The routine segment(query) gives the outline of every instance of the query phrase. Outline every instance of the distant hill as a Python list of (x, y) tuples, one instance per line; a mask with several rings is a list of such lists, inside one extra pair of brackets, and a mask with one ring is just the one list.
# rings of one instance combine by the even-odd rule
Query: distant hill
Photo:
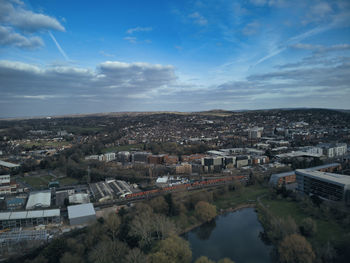
[(210, 116), (214, 116), (223, 117), (230, 116), (237, 113), (241, 113), (248, 112), (252, 113), (256, 112), (283, 111), (319, 111), (340, 112), (349, 114), (350, 110), (342, 109), (311, 108), (304, 107), (302, 108), (280, 108), (270, 109), (242, 110), (229, 110), (215, 109), (206, 111), (190, 112), (166, 111), (151, 111), (141, 112), (137, 111), (133, 112), (107, 112), (97, 113), (75, 114), (45, 116), (22, 117), (6, 118), (0, 118), (0, 120), (8, 120), (6, 121), (14, 120), (37, 119), (43, 119), (48, 118), (46, 119), (59, 118), (70, 118), (93, 117), (102, 117), (107, 116), (105, 117), (132, 116), (152, 115), (159, 114), (174, 114), (183, 115), (196, 114)]

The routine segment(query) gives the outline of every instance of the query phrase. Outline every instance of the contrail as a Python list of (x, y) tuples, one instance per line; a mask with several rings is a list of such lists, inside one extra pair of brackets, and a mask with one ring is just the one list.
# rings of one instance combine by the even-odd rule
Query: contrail
[(283, 47), (274, 50), (262, 58), (257, 61), (253, 66), (255, 66), (270, 58), (275, 56), (286, 50), (289, 45), (298, 43), (306, 38), (310, 37), (311, 36), (316, 35), (324, 31), (326, 31), (333, 27), (336, 24), (334, 23), (331, 24), (323, 27), (317, 27), (306, 32), (293, 37), (292, 37), (286, 41)]
[(67, 55), (61, 47), (59, 43), (57, 41), (53, 34), (52, 35), (51, 31), (48, 31), (50, 36), (56, 45), (59, 51), (65, 59), (66, 61), (70, 61), (69, 57)]

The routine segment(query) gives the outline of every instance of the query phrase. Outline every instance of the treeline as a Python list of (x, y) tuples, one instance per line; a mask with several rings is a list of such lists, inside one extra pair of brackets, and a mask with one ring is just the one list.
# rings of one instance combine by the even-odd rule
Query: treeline
[[(310, 263), (315, 262), (320, 263), (347, 262), (350, 255), (348, 248), (350, 244), (350, 234), (349, 230), (350, 216), (349, 214), (323, 204), (321, 199), (317, 198), (308, 198), (300, 199), (293, 193), (284, 189), (279, 189), (272, 192), (269, 198), (276, 199), (286, 198), (290, 201), (298, 202), (298, 206), (306, 216), (297, 224), (295, 220), (290, 216), (283, 218), (277, 217), (272, 214), (269, 209), (259, 204), (258, 209), (259, 219), (265, 229), (262, 235), (263, 239), (273, 244), (275, 248), (273, 253), (274, 258), (279, 262), (284, 263), (296, 263), (301, 262)], [(341, 240), (335, 240), (330, 237), (326, 243), (320, 243), (316, 238), (318, 231), (317, 224), (317, 220), (324, 220), (336, 222), (339, 225), (347, 232)]]

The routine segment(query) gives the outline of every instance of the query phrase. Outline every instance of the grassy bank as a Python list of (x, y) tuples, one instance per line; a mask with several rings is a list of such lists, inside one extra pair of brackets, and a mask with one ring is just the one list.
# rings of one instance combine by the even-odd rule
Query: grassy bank
[(269, 189), (260, 185), (251, 185), (253, 186), (243, 187), (241, 189), (237, 191), (229, 191), (223, 195), (213, 202), (213, 203), (217, 208), (219, 210), (224, 209), (234, 208), (242, 204), (256, 203), (258, 197), (263, 195), (267, 193)]
[[(262, 203), (274, 216), (286, 219), (289, 215), (294, 219), (297, 225), (301, 225), (302, 221), (306, 218), (311, 216), (306, 214), (300, 206), (300, 202), (285, 199), (277, 200), (271, 200), (267, 198), (262, 198)], [(312, 217), (312, 219), (316, 222), (317, 226), (317, 231), (314, 236), (309, 238), (309, 240), (312, 244), (319, 245), (324, 245), (328, 241), (334, 241), (336, 242), (342, 240), (348, 231), (344, 231), (344, 230), (335, 220)]]

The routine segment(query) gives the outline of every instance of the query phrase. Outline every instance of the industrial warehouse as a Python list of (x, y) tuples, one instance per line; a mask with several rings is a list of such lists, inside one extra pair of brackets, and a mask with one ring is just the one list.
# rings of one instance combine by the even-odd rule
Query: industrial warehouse
[(133, 192), (130, 185), (124, 181), (112, 179), (105, 179), (107, 180), (101, 182), (90, 184), (90, 189), (94, 199), (100, 202), (113, 199), (114, 197), (118, 198), (120, 197), (124, 197), (128, 194), (130, 194)]
[(48, 210), (42, 210), (28, 211), (8, 212), (4, 212), (0, 213), (0, 229), (15, 228), (35, 226), (43, 224), (47, 225), (52, 223), (57, 224), (61, 222), (60, 211), (59, 209), (52, 209)]

